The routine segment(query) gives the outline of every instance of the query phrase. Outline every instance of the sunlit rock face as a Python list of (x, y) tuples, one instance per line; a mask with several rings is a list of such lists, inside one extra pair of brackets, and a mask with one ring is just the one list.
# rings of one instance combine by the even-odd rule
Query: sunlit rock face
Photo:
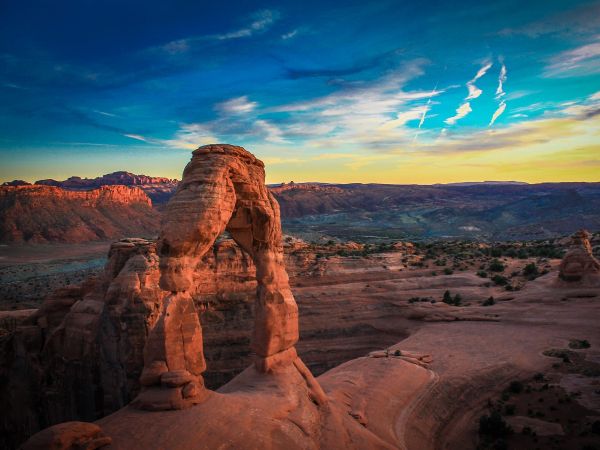
[[(144, 353), (144, 369), (141, 379), (144, 389), (134, 404), (147, 409), (178, 409), (203, 400), (203, 380), (201, 376), (206, 368), (203, 352), (202, 333), (192, 297), (195, 285), (194, 274), (197, 264), (224, 231), (228, 231), (240, 247), (250, 255), (256, 268), (257, 296), (254, 311), (255, 324), (252, 340), (252, 349), (256, 355), (255, 366), (261, 372), (268, 372), (275, 368), (292, 364), (297, 358), (294, 346), (298, 339), (298, 309), (290, 289), (288, 277), (285, 269), (279, 209), (276, 201), (265, 185), (264, 164), (243, 148), (229, 145), (211, 145), (198, 148), (183, 173), (183, 178), (175, 194), (168, 204), (163, 218), (158, 245), (160, 260), (160, 287), (168, 293), (163, 300), (161, 315), (149, 334)], [(176, 378), (180, 383), (164, 382)]]
[(34, 244), (54, 242), (79, 243), (97, 240), (114, 239), (129, 235), (144, 235), (153, 236), (158, 231), (159, 213), (153, 209), (151, 200), (140, 188), (116, 185), (112, 186), (102, 186), (95, 189), (83, 191), (72, 191), (52, 186), (30, 185), (20, 186), (0, 186), (0, 242), (11, 243), (27, 243)]
[(591, 235), (585, 230), (580, 230), (572, 236), (570, 246), (561, 263), (559, 269), (559, 278), (567, 282), (588, 281), (597, 281), (600, 276), (600, 263), (593, 255), (590, 240)]

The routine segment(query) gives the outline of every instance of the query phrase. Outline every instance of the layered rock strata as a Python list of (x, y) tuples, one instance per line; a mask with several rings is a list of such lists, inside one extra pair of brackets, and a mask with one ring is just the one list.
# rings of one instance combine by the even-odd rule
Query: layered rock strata
[(57, 187), (32, 185), (24, 186), (0, 186), (0, 242), (13, 243), (31, 243), (64, 242), (75, 243), (120, 238), (127, 235), (154, 235), (158, 229), (159, 215), (152, 207), (152, 202), (142, 190), (136, 187), (116, 186), (105, 186), (89, 191), (68, 191)]
[(195, 311), (191, 293), (194, 289), (194, 268), (223, 232), (227, 231), (242, 249), (251, 256), (256, 268), (257, 296), (254, 312), (255, 322), (252, 341), (252, 349), (256, 355), (255, 366), (259, 372), (268, 372), (279, 367), (300, 364), (294, 346), (298, 339), (298, 309), (290, 289), (284, 261), (281, 226), (278, 204), (266, 188), (263, 163), (241, 147), (226, 145), (211, 145), (198, 148), (183, 173), (183, 178), (174, 196), (168, 203), (161, 226), (158, 248), (160, 259), (160, 287), (170, 294), (164, 299), (160, 319), (150, 332), (144, 353), (144, 369), (141, 380), (144, 389), (135, 403), (142, 408), (153, 409), (181, 408), (203, 400), (201, 373), (206, 369), (203, 353), (201, 327)]

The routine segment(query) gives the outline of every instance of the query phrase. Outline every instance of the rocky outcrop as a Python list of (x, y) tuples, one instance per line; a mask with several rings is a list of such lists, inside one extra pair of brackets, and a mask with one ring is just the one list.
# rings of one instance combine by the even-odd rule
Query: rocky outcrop
[(572, 236), (569, 248), (562, 261), (559, 268), (559, 278), (567, 282), (590, 281), (598, 281), (600, 278), (600, 263), (593, 255), (590, 243), (591, 234), (584, 230), (580, 230)]
[(154, 177), (143, 175), (138, 175), (124, 171), (119, 171), (91, 179), (74, 176), (63, 181), (59, 181), (51, 179), (39, 180), (34, 183), (37, 185), (56, 186), (64, 189), (75, 190), (88, 190), (98, 188), (102, 186), (120, 185), (129, 186), (136, 186), (143, 190), (150, 197), (154, 203), (163, 203), (167, 201), (177, 188), (178, 180), (164, 177)]
[(30, 185), (32, 184), (28, 182), (23, 180), (12, 180), (14, 181), (10, 181), (2, 183), (0, 186), (25, 186)]
[(137, 235), (152, 235), (157, 231), (159, 219), (158, 213), (152, 208), (152, 202), (144, 192), (137, 187), (115, 186), (105, 186), (89, 191), (69, 191), (56, 187), (30, 185), (26, 186), (8, 186), (0, 187), (0, 242), (31, 243), (58, 242), (67, 242), (74, 243), (117, 238), (130, 234)]
[(273, 194), (280, 194), (287, 191), (297, 190), (300, 191), (329, 192), (327, 193), (343, 193), (343, 189), (339, 187), (330, 185), (323, 183), (295, 183), (292, 181), (288, 183), (282, 183), (278, 185), (268, 187)]
[(255, 323), (251, 348), (256, 355), (255, 366), (259, 372), (270, 372), (278, 368), (293, 365), (300, 366), (294, 346), (298, 339), (298, 309), (290, 289), (284, 262), (281, 227), (278, 205), (265, 186), (264, 164), (243, 148), (229, 145), (202, 146), (193, 153), (192, 161), (185, 168), (182, 180), (163, 217), (158, 245), (161, 271), (160, 287), (169, 293), (164, 300), (160, 318), (150, 333), (146, 345), (141, 383), (145, 387), (134, 403), (144, 409), (178, 409), (203, 400), (205, 396), (201, 375), (206, 368), (203, 352), (202, 333), (192, 298), (194, 268), (220, 235), (227, 230), (242, 249), (251, 256), (256, 267), (257, 297), (254, 311)]

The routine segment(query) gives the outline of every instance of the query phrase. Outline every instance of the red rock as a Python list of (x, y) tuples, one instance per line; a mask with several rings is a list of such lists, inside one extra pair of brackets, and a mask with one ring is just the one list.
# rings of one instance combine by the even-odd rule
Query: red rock
[(125, 235), (143, 233), (154, 234), (158, 227), (158, 214), (152, 207), (151, 201), (143, 191), (136, 187), (114, 186), (105, 186), (89, 191), (69, 191), (56, 187), (32, 185), (24, 186), (0, 186), (0, 242), (26, 242), (30, 243), (61, 242), (77, 243), (95, 240), (120, 238)]
[(152, 330), (146, 343), (145, 364), (149, 366), (154, 360), (165, 361), (170, 370), (185, 369), (198, 376), (205, 368), (200, 327), (189, 292), (193, 290), (195, 268), (220, 235), (227, 230), (244, 251), (251, 255), (255, 265), (258, 287), (252, 348), (258, 356), (257, 367), (268, 371), (275, 364), (291, 364), (293, 359), (285, 356), (272, 357), (293, 347), (298, 339), (298, 310), (290, 289), (284, 261), (279, 210), (277, 203), (265, 186), (264, 165), (243, 148), (227, 145), (212, 145), (198, 148), (184, 171), (182, 180), (176, 193), (169, 202), (163, 219), (158, 246), (161, 273), (160, 288), (173, 293), (164, 300), (165, 307), (157, 324)]
[(570, 246), (561, 263), (559, 269), (559, 279), (569, 282), (597, 280), (600, 275), (600, 262), (593, 256), (592, 249), (589, 240), (591, 236), (586, 230), (580, 230), (572, 236)]
[(21, 448), (23, 450), (81, 450), (79, 449), (94, 450), (109, 445), (113, 440), (109, 437), (104, 435), (100, 426), (92, 423), (82, 422), (66, 422), (48, 428), (30, 438)]

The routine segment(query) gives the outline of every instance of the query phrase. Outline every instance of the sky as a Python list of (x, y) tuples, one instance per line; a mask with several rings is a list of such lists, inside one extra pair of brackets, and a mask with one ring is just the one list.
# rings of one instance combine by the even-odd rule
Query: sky
[(192, 150), (201, 145), (218, 142), (242, 145), (266, 163), (267, 182), (302, 181), (419, 184), (490, 180), (549, 181), (600, 181), (600, 1), (506, 0), (482, 1), (311, 1), (244, 2), (87, 0), (0, 0), (0, 181), (96, 176), (120, 170), (179, 179)]

